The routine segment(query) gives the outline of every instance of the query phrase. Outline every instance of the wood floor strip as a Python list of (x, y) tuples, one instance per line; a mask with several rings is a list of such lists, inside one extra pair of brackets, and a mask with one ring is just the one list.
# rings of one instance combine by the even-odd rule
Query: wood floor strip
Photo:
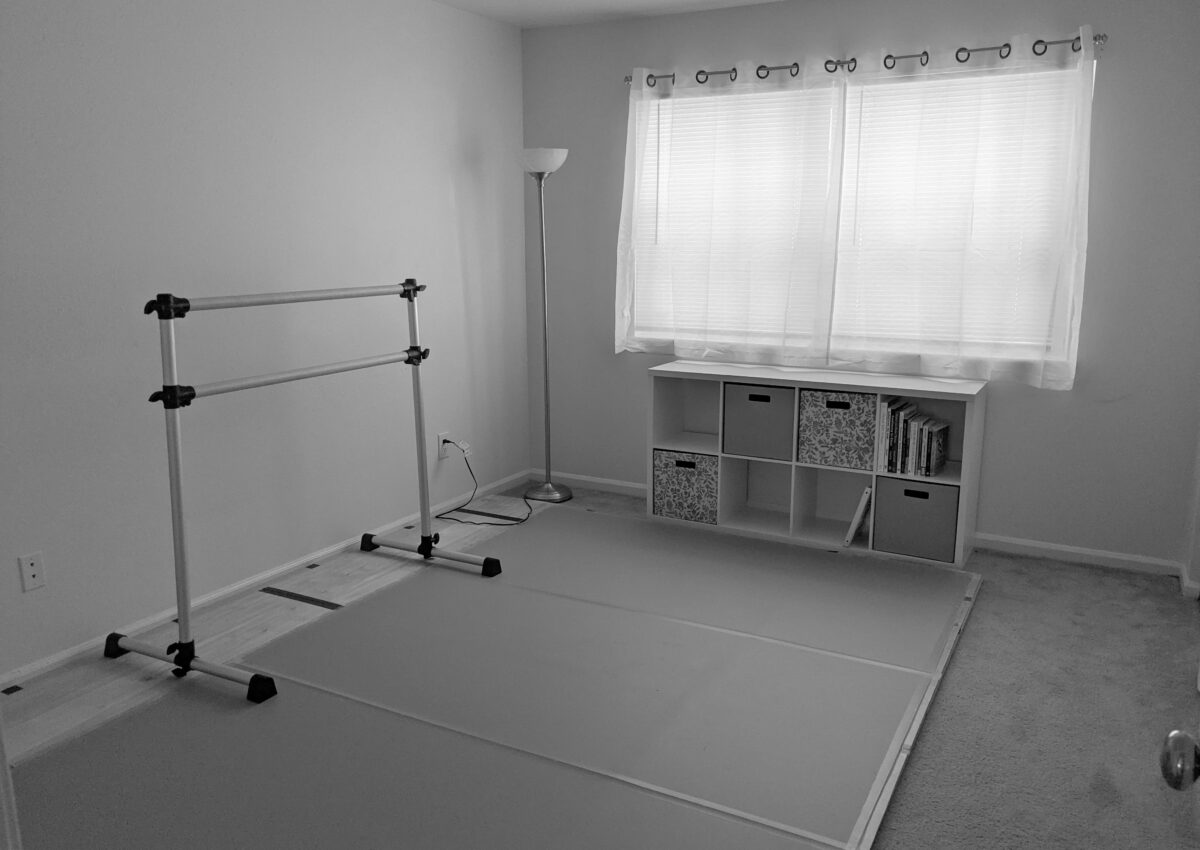
[(341, 604), (279, 588), (267, 586), (260, 589), (261, 592), (271, 594), (331, 610), (337, 610), (343, 607)]

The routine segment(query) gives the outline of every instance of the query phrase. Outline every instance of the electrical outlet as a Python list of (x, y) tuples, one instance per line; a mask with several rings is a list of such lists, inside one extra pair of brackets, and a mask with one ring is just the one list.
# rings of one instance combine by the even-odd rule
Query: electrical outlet
[(22, 588), (25, 593), (41, 587), (45, 586), (45, 578), (43, 556), (40, 551), (32, 554), (19, 557), (18, 561), (21, 574)]
[(448, 451), (451, 444), (447, 442), (451, 437), (449, 432), (438, 432), (437, 437), (438, 452), (437, 456), (439, 460), (449, 457)]

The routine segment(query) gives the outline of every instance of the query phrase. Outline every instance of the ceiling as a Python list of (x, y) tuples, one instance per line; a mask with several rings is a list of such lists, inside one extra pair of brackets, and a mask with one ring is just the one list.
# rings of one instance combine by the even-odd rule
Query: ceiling
[(440, 0), (445, 4), (499, 21), (527, 28), (585, 23), (626, 18), (717, 9), (759, 4), (766, 0)]

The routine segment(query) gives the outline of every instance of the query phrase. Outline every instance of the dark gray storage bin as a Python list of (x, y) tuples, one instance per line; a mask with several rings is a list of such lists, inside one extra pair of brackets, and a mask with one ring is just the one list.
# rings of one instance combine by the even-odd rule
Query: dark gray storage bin
[(876, 436), (877, 396), (872, 393), (837, 392), (801, 389), (797, 449), (797, 462), (854, 469), (873, 470)]
[(717, 524), (719, 466), (717, 456), (655, 449), (653, 460), (653, 513), (659, 516), (711, 524)]
[(879, 476), (876, 480), (873, 544), (875, 550), (949, 562), (955, 561), (955, 551), (959, 490), (957, 486), (937, 484)]
[(724, 392), (723, 451), (728, 454), (790, 461), (792, 457), (792, 443), (791, 436), (794, 420), (795, 388), (726, 383)]

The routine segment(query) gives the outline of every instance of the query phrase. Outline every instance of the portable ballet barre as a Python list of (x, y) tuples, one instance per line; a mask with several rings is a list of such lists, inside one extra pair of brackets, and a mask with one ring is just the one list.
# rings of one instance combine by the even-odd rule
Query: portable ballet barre
[[(430, 351), (419, 346), (416, 296), (426, 287), (409, 278), (397, 286), (332, 289), (190, 299), (162, 293), (145, 305), (144, 314), (157, 314), (159, 321), (163, 384), (148, 400), (163, 403), (166, 425), (177, 608), (178, 640), (164, 650), (116, 632), (108, 634), (103, 655), (114, 659), (131, 651), (175, 665), (172, 673), (179, 678), (194, 670), (246, 685), (248, 700), (259, 704), (277, 693), (273, 678), (197, 658), (192, 634), (187, 547), (182, 503), (180, 435), (180, 410), (199, 398), (399, 362), (413, 366), (412, 376), (421, 530), (420, 545), (369, 534), (362, 535), (359, 548), (367, 552), (384, 546), (418, 554), (427, 559), (437, 558), (479, 566), (484, 577), (494, 577), (502, 572), (499, 559), (439, 549), (439, 535), (433, 533), (429, 501), (424, 419), (419, 367)], [(179, 385), (174, 321), (185, 317), (188, 312), (379, 296), (398, 295), (407, 301), (410, 345), (405, 351), (304, 368), (192, 386)]]

